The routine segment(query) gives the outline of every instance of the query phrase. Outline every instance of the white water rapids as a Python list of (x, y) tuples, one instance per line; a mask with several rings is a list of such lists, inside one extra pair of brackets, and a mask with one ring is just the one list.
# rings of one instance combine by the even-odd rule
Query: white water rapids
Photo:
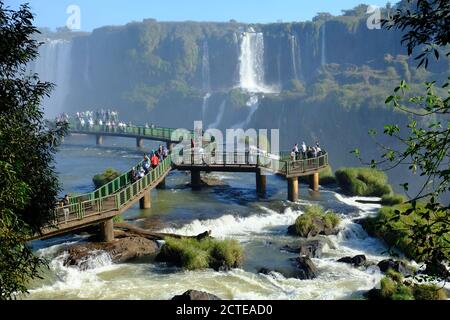
[[(352, 222), (353, 218), (360, 218), (374, 213), (378, 206), (357, 203), (355, 198), (348, 198), (331, 191), (321, 190), (332, 194), (338, 202), (353, 207), (352, 218), (343, 215), (342, 230), (337, 236), (328, 237), (331, 244), (325, 247), (323, 257), (319, 259), (312, 259), (319, 271), (319, 277), (313, 280), (300, 280), (293, 278), (286, 278), (280, 274), (264, 275), (252, 271), (245, 267), (228, 272), (217, 272), (210, 270), (187, 272), (151, 263), (113, 265), (106, 255), (98, 254), (93, 256), (85, 272), (76, 267), (63, 267), (64, 255), (55, 255), (67, 242), (39, 250), (38, 254), (51, 260), (51, 271), (46, 280), (32, 289), (29, 298), (34, 299), (50, 298), (79, 299), (168, 299), (189, 289), (205, 290), (226, 299), (328, 299), (361, 298), (361, 291), (373, 288), (379, 281), (382, 275), (377, 267), (357, 268), (335, 261), (343, 256), (365, 254), (368, 260), (375, 263), (386, 258), (385, 248), (381, 242), (368, 236), (360, 226)], [(215, 219), (195, 220), (179, 228), (167, 228), (161, 231), (192, 235), (209, 230), (218, 238), (235, 238), (241, 242), (249, 259), (256, 255), (267, 254), (274, 259), (286, 259), (286, 255), (281, 254), (280, 247), (293, 239), (286, 235), (286, 229), (302, 212), (288, 207), (281, 213), (259, 205), (259, 214), (243, 217), (228, 214)]]

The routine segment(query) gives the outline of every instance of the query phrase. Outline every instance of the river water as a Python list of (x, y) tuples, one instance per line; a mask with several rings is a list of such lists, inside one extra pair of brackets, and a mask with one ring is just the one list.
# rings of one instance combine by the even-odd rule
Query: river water
[[(377, 205), (359, 204), (356, 200), (339, 194), (337, 188), (321, 188), (320, 194), (311, 193), (305, 184), (300, 186), (300, 201), (294, 204), (287, 201), (287, 183), (279, 177), (269, 176), (267, 180), (267, 196), (261, 199), (256, 195), (254, 174), (217, 173), (210, 175), (223, 181), (224, 185), (193, 191), (186, 185), (191, 181), (189, 174), (173, 171), (166, 180), (166, 190), (152, 190), (152, 209), (140, 210), (138, 204), (123, 215), (127, 221), (141, 227), (189, 235), (195, 235), (210, 229), (215, 238), (235, 238), (242, 244), (245, 250), (243, 267), (229, 272), (201, 271), (185, 271), (143, 259), (131, 263), (113, 264), (108, 256), (101, 252), (89, 261), (89, 270), (82, 271), (75, 267), (64, 267), (62, 249), (70, 244), (86, 241), (88, 235), (66, 236), (32, 243), (35, 253), (50, 260), (50, 268), (44, 271), (44, 279), (33, 281), (26, 299), (168, 299), (189, 289), (204, 290), (225, 299), (362, 299), (362, 292), (372, 288), (378, 283), (382, 275), (377, 267), (359, 268), (335, 261), (341, 257), (365, 254), (368, 260), (375, 263), (387, 257), (386, 248), (379, 240), (372, 238), (352, 220), (376, 213)], [(92, 136), (73, 136), (67, 138), (56, 158), (56, 167), (63, 185), (63, 193), (83, 193), (93, 190), (92, 176), (110, 167), (125, 171), (141, 159), (143, 151), (134, 147), (135, 141), (131, 139), (105, 138), (105, 146), (97, 147)], [(285, 275), (295, 271), (291, 261), (297, 255), (279, 250), (286, 244), (295, 244), (295, 238), (286, 235), (287, 229), (303, 211), (305, 207), (316, 202), (327, 209), (332, 209), (342, 215), (341, 232), (336, 236), (329, 236), (322, 258), (312, 260), (318, 268), (319, 276), (313, 280), (299, 280), (276, 273), (269, 275), (258, 274), (258, 270), (263, 267), (282, 271)], [(158, 144), (147, 141), (145, 151), (156, 148)]]

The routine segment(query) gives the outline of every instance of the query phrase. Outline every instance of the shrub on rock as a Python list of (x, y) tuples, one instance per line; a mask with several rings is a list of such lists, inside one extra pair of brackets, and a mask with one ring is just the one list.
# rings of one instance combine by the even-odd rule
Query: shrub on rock
[(337, 170), (335, 174), (338, 185), (346, 194), (354, 196), (373, 196), (380, 197), (392, 193), (392, 188), (387, 181), (387, 177), (385, 173), (371, 168), (342, 168)]
[(119, 177), (122, 174), (116, 170), (112, 168), (107, 168), (103, 173), (95, 175), (93, 178), (93, 182), (96, 188), (97, 189)]
[(241, 265), (243, 258), (243, 250), (239, 243), (235, 240), (218, 240), (210, 238), (201, 239), (201, 240), (190, 238), (174, 239), (176, 238), (166, 238), (160, 253), (157, 258), (159, 261), (168, 262), (188, 270), (195, 270), (199, 269), (212, 268), (216, 270), (227, 270), (231, 268), (235, 268)]
[(289, 234), (298, 236), (303, 237), (313, 237), (320, 234), (325, 235), (337, 234), (337, 227), (340, 222), (339, 216), (335, 213), (331, 211), (325, 212), (323, 208), (317, 205), (314, 205), (307, 208), (304, 214), (300, 215), (296, 220), (294, 225), (290, 226), (288, 230)]

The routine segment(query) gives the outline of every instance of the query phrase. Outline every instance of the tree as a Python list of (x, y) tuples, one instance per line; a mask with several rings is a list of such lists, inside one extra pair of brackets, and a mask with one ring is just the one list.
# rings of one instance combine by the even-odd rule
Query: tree
[(41, 100), (51, 92), (52, 84), (40, 81), (37, 74), (30, 74), (27, 70), (27, 64), (38, 56), (39, 43), (31, 37), (40, 32), (32, 24), (33, 16), (28, 5), (23, 5), (16, 11), (11, 10), (0, 0), (0, 299), (10, 299), (21, 293), (25, 293), (28, 281), (39, 276), (39, 267), (46, 262), (34, 256), (26, 241), (32, 235), (39, 232), (45, 226), (51, 224), (57, 196), (60, 188), (53, 164), (53, 158), (61, 139), (68, 127), (64, 124), (59, 124), (52, 129), (47, 127), (40, 105)]
[[(399, 221), (402, 216), (409, 216), (414, 213), (418, 218), (404, 227), (412, 231), (411, 241), (416, 247), (424, 248), (419, 257), (424, 260), (431, 275), (446, 277), (448, 273), (440, 262), (450, 260), (450, 206), (439, 202), (449, 196), (450, 162), (450, 153), (449, 86), (449, 79), (439, 87), (434, 81), (424, 84), (424, 94), (410, 94), (410, 86), (403, 80), (394, 90), (394, 94), (385, 99), (387, 104), (408, 115), (410, 120), (406, 129), (394, 124), (385, 125), (384, 134), (392, 138), (402, 147), (396, 148), (378, 144), (384, 151), (380, 160), (371, 160), (371, 167), (384, 166), (387, 171), (398, 166), (406, 165), (413, 175), (418, 174), (426, 180), (417, 193), (409, 195), (409, 183), (401, 184), (409, 198), (409, 205), (404, 209), (396, 210), (392, 220)], [(439, 60), (439, 49), (445, 49), (450, 40), (448, 29), (450, 13), (450, 3), (446, 0), (414, 1), (408, 0), (408, 7), (403, 2), (392, 17), (381, 22), (386, 29), (400, 29), (407, 32), (403, 35), (402, 42), (406, 44), (410, 56), (418, 46), (422, 51), (414, 58), (420, 62), (416, 68), (427, 67), (430, 52), (434, 52), (435, 59)], [(360, 157), (359, 151), (355, 149), (354, 154)], [(375, 136), (377, 132), (370, 132)]]

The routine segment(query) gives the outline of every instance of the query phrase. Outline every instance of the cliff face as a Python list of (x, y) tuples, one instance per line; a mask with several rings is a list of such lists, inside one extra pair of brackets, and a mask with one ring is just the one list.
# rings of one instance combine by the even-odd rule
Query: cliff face
[[(69, 71), (62, 73), (64, 85), (57, 88), (59, 100), (64, 97), (64, 111), (71, 112), (88, 109), (116, 108), (127, 121), (146, 122), (166, 126), (192, 128), (194, 120), (204, 120), (204, 127), (230, 128), (235, 127), (279, 128), (284, 150), (302, 139), (311, 144), (318, 139), (332, 154), (332, 165), (339, 166), (356, 162), (348, 152), (358, 146), (370, 156), (378, 154), (366, 132), (372, 127), (381, 132), (384, 124), (394, 121), (405, 122), (404, 117), (383, 106), (385, 97), (391, 93), (394, 86), (402, 79), (418, 83), (433, 78), (445, 77), (448, 73), (448, 63), (444, 62), (431, 66), (429, 72), (415, 70), (400, 44), (401, 36), (398, 32), (367, 29), (365, 15), (353, 14), (336, 17), (319, 17), (312, 22), (244, 25), (239, 23), (202, 23), (192, 22), (174, 23), (149, 20), (120, 27), (104, 27), (87, 34), (74, 37), (70, 40), (70, 49), (63, 49), (65, 66)], [(47, 45), (40, 60), (48, 60), (53, 50)], [(42, 68), (50, 74), (59, 71)], [(49, 68), (61, 68), (57, 63)]]

